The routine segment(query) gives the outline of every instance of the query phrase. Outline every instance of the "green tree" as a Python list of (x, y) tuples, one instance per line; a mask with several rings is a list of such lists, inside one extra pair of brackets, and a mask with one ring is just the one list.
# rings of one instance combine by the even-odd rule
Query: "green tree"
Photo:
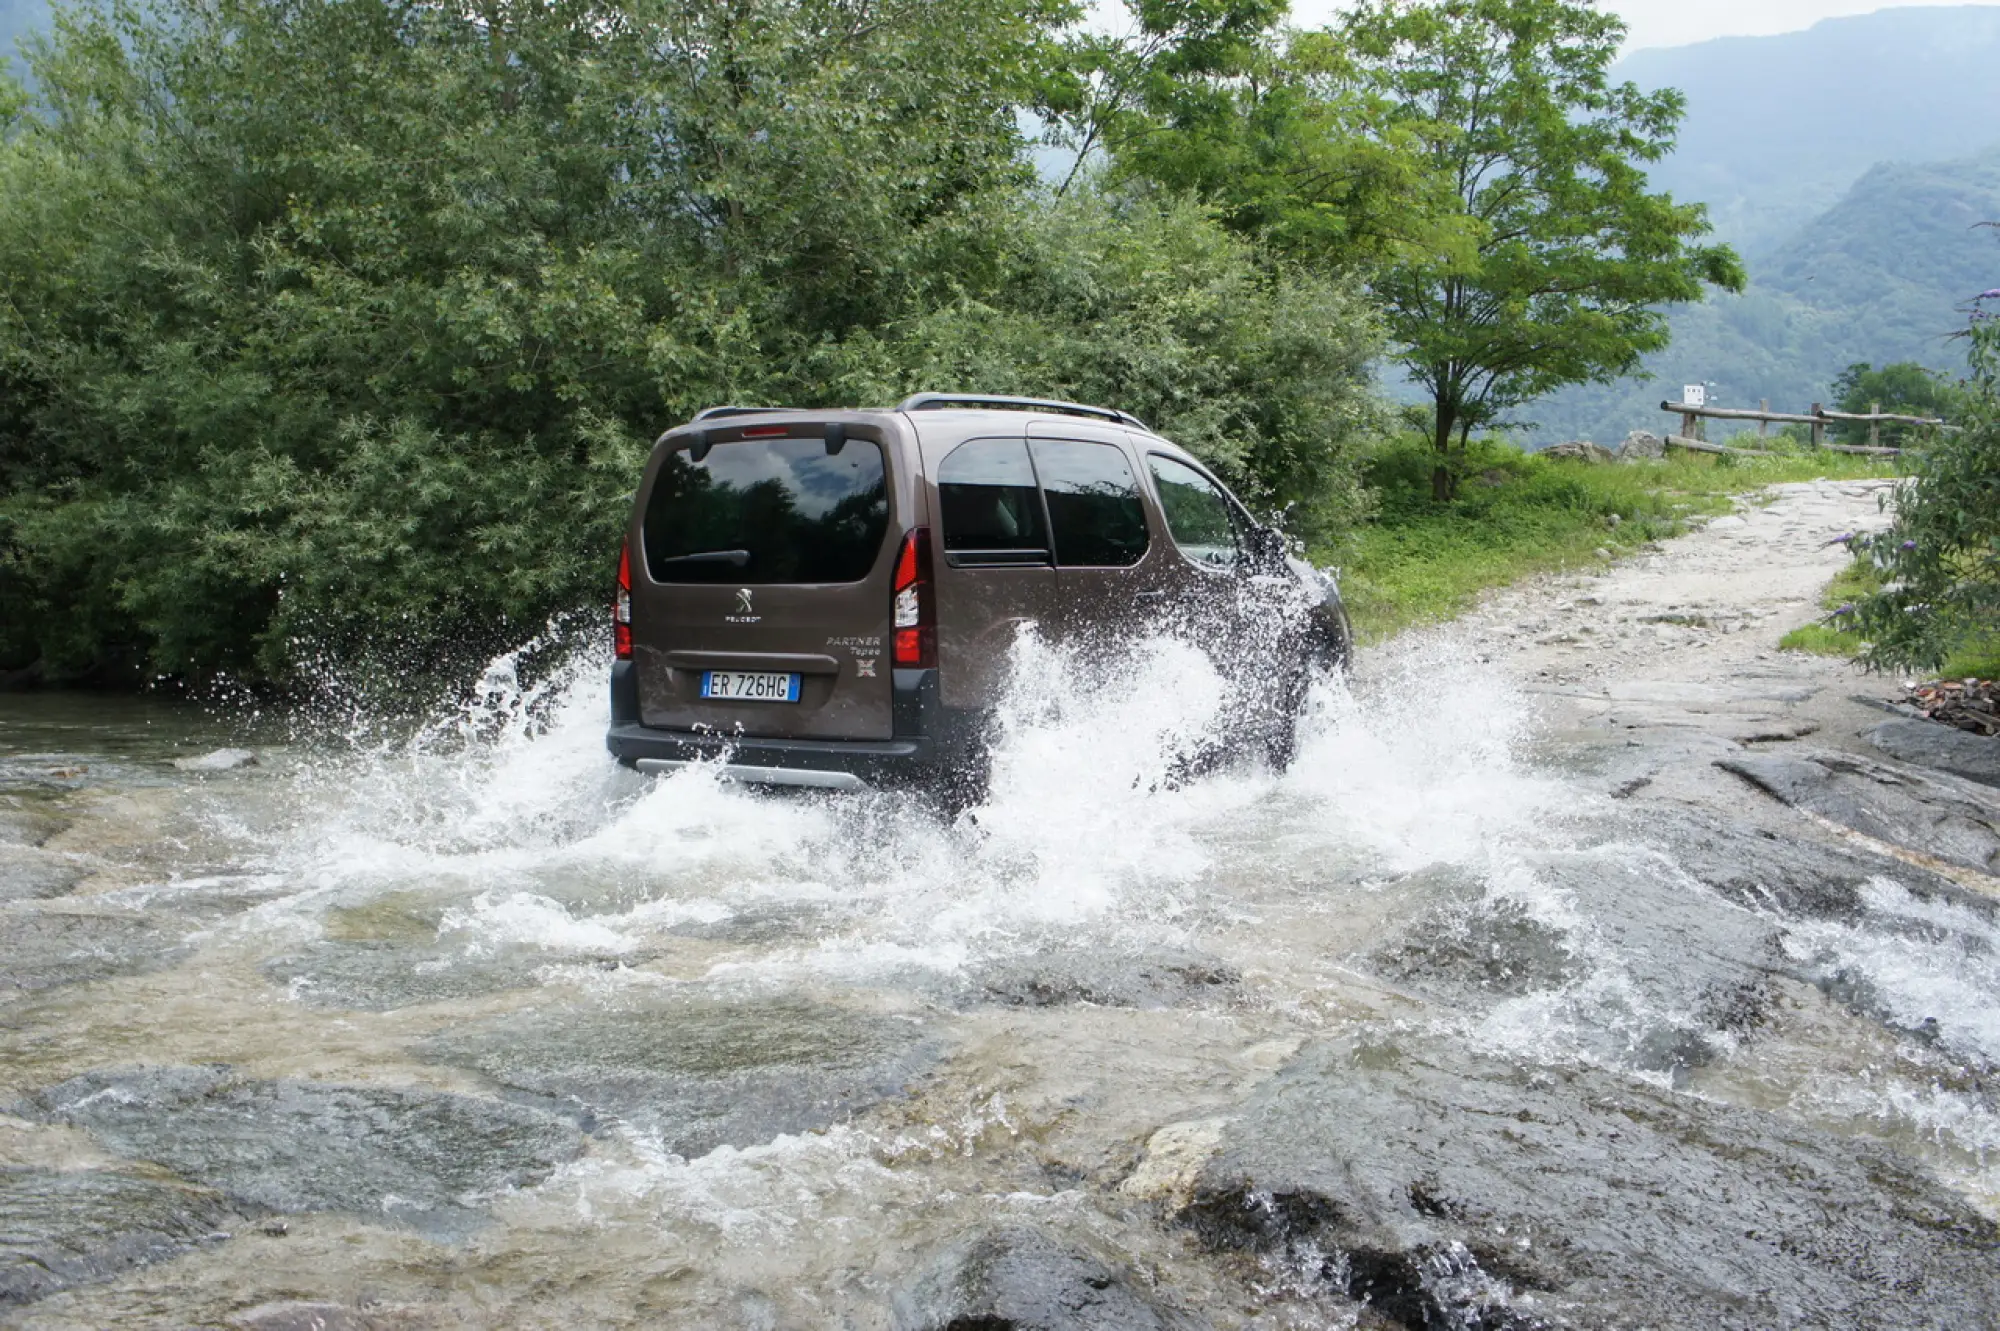
[(866, 406), (921, 388), (1064, 393), (1125, 405), (1183, 437), (1265, 502), (1329, 524), (1355, 505), (1353, 441), (1370, 423), (1369, 363), (1380, 337), (1354, 286), (1272, 264), (1195, 203), (1088, 185), (1055, 205), (1040, 194), (1026, 160), (1016, 109), (1064, 77), (1055, 42), (1073, 8), (1048, 0), (656, 0), (442, 8), (416, 0), (92, 0), (65, 12), (36, 66), (38, 105), (0, 145), (0, 667), (277, 677), (353, 644), (396, 643), (417, 670), (520, 641), (553, 615), (601, 601), (646, 443), (664, 427), (720, 401)]
[(1935, 670), (1960, 651), (2000, 655), (2000, 323), (1976, 316), (1970, 335), (1970, 378), (1956, 405), (1961, 430), (1930, 433), (1924, 447), (1904, 452), (1910, 478), (1898, 491), (1893, 521), (1884, 532), (1857, 541), (1858, 553), (1880, 567), (1884, 589), (1847, 610), (1868, 645), (1863, 658), (1871, 668)]
[(1391, 124), (1423, 140), (1433, 178), (1444, 183), (1472, 234), (1472, 252), (1410, 258), (1388, 264), (1373, 278), (1399, 359), (1430, 397), (1435, 497), (1449, 499), (1457, 483), (1450, 461), (1475, 429), (1502, 423), (1506, 412), (1566, 384), (1609, 381), (1634, 371), (1642, 354), (1663, 347), (1669, 337), (1661, 306), (1700, 299), (1705, 283), (1740, 291), (1744, 274), (1731, 249), (1697, 243), (1709, 230), (1704, 209), (1648, 190), (1644, 167), (1668, 151), (1683, 107), (1679, 94), (1612, 84), (1608, 73), (1626, 29), (1619, 19), (1572, 0), (1368, 0), (1351, 14), (1342, 29), (1365, 73), (1395, 108)]
[[(1834, 381), (1831, 392), (1836, 410), (1863, 415), (1878, 407), (1885, 412), (1945, 419), (1955, 418), (1962, 406), (1963, 390), (1952, 379), (1915, 362), (1898, 362), (1877, 368), (1865, 361), (1849, 365)], [(1869, 443), (1868, 424), (1842, 421), (1830, 427), (1835, 440), (1851, 444)], [(1912, 437), (1916, 427), (1891, 423), (1880, 428), (1879, 438), (1885, 446), (1899, 446)]]

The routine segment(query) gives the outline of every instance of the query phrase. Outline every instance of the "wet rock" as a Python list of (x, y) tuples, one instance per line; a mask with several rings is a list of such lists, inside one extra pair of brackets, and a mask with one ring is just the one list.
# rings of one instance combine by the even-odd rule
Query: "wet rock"
[(2000, 874), (2000, 796), (1981, 786), (1941, 774), (1928, 774), (1915, 768), (1838, 753), (1816, 751), (1796, 756), (1778, 755), (1723, 759), (1717, 765), (1741, 776), (1785, 804), (1826, 818), (1877, 840), (1986, 874)]
[(157, 1164), (225, 1194), (239, 1205), (278, 1212), (345, 1211), (401, 1223), (440, 1237), (461, 1236), (484, 1221), (473, 1194), (532, 1184), (581, 1151), (581, 1134), (568, 1119), (530, 1107), (422, 1089), (243, 1079), (224, 1066), (125, 1069), (90, 1073), (28, 1097), (11, 1111), (23, 1117), (85, 1128), (102, 1147), (118, 1155)]
[(24, 904), (0, 910), (0, 933), (7, 945), (0, 949), (0, 998), (62, 985), (146, 972), (170, 965), (188, 951), (184, 939), (188, 928), (157, 914), (112, 911), (81, 913), (37, 908)]
[(1372, 969), (1460, 1006), (1532, 999), (1543, 1022), (1608, 1064), (1678, 1075), (1712, 1058), (1717, 1035), (1755, 1025), (1767, 982), (1784, 960), (1774, 923), (1705, 890), (1661, 855), (1639, 847), (1614, 844), (1586, 852), (1530, 854), (1524, 865), (1535, 885), (1491, 893), (1481, 882), (1423, 913), (1370, 956)]
[(693, 1158), (723, 1145), (748, 1146), (833, 1125), (876, 1103), (899, 1095), (938, 1060), (936, 1041), (915, 1021), (787, 998), (733, 1002), (699, 999), (639, 1004), (618, 1011), (552, 1010), (446, 1033), (427, 1043), (431, 1053), (444, 1061), (474, 1068), (502, 1085), (659, 1135), (670, 1150)]
[(222, 748), (198, 756), (175, 759), (172, 765), (179, 770), (194, 772), (214, 772), (234, 770), (258, 765), (258, 758), (252, 751), (236, 748)]
[(30, 1302), (135, 1266), (175, 1256), (205, 1242), (219, 1241), (233, 1218), (222, 1198), (212, 1191), (109, 1172), (0, 1169), (0, 1307)]
[(1434, 1037), (1418, 1042), (1339, 1040), (1311, 1048), (1263, 1087), (1229, 1128), (1180, 1218), (1216, 1248), (1256, 1251), (1309, 1274), (1406, 1327), (1597, 1328), (1941, 1327), (1979, 1325), (2000, 1302), (2000, 1230), (1905, 1159), (1872, 1144), (1839, 1139), (1772, 1116), (1688, 1098), (1592, 1069), (1523, 1070)]
[(894, 1304), (894, 1327), (899, 1331), (1193, 1331), (1210, 1324), (1164, 1308), (1138, 1292), (1130, 1278), (1101, 1257), (1032, 1228), (1011, 1226), (991, 1230), (951, 1246), (935, 1258)]
[(553, 963), (618, 965), (620, 959), (556, 954), (534, 947), (516, 947), (480, 955), (445, 946), (412, 946), (396, 941), (318, 941), (303, 950), (265, 963), (265, 974), (297, 1000), (314, 1007), (388, 1011), (413, 1005), (479, 996), (537, 985), (541, 969)]
[(1616, 451), (1619, 460), (1623, 462), (1635, 462), (1664, 458), (1666, 450), (1665, 442), (1658, 436), (1644, 430), (1635, 430), (1630, 432)]
[(1985, 785), (2000, 787), (2000, 739), (1978, 735), (1958, 728), (1924, 720), (1896, 720), (1879, 725), (1864, 735), (1870, 744), (1899, 761), (1950, 773)]
[(0, 806), (0, 845), (13, 846), (40, 846), (69, 825), (68, 820), (53, 813), (36, 807), (19, 796), (7, 796), (8, 805)]
[(0, 845), (0, 902), (46, 898), (67, 894), (84, 875), (82, 866), (70, 857), (28, 846)]
[(1045, 952), (996, 964), (982, 973), (981, 982), (985, 996), (1011, 1006), (1047, 1007), (1074, 1004), (1159, 1010), (1211, 999), (1229, 992), (1240, 980), (1240, 972), (1215, 958), (1193, 952), (1161, 952), (1122, 956), (1114, 950), (1093, 950), (1086, 952)]
[(1937, 874), (1888, 857), (1856, 849), (1836, 848), (1800, 838), (1782, 838), (1750, 826), (1728, 824), (1698, 815), (1649, 809), (1644, 832), (1668, 848), (1679, 867), (1737, 904), (1791, 918), (1851, 920), (1863, 911), (1861, 891), (1872, 878), (1891, 877), (1923, 896), (1967, 900), (1965, 891)]

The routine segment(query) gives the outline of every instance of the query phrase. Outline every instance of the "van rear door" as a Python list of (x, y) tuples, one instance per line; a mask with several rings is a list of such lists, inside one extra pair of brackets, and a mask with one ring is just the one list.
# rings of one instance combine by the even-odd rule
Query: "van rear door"
[(642, 724), (653, 727), (773, 738), (886, 739), (894, 733), (889, 652), (894, 564), (900, 536), (914, 507), (914, 447), (903, 447), (895, 425), (824, 416), (803, 420), (758, 416), (741, 423), (679, 432), (662, 442), (640, 490), (633, 528), (633, 642)]

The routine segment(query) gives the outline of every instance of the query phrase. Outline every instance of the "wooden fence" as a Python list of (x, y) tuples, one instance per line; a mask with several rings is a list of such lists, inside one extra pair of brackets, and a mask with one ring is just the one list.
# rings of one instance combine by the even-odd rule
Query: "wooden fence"
[[(1837, 452), (1870, 455), (1897, 455), (1901, 449), (1880, 445), (1880, 429), (1882, 422), (1954, 429), (1941, 419), (1881, 412), (1879, 403), (1872, 404), (1870, 413), (1849, 413), (1829, 410), (1814, 402), (1809, 414), (1771, 412), (1766, 401), (1756, 410), (1699, 406), (1662, 400), (1661, 410), (1681, 416), (1681, 433), (1667, 435), (1663, 441), (1669, 446), (1709, 453), (1766, 456), (1770, 450), (1724, 446), (1696, 438), (1698, 419), (1757, 420), (1759, 438), (1766, 437), (1770, 423), (1810, 425), (1812, 446)], [(1869, 445), (1844, 445), (1825, 442), (1825, 429), (1828, 422), (1867, 422), (1869, 426)]]

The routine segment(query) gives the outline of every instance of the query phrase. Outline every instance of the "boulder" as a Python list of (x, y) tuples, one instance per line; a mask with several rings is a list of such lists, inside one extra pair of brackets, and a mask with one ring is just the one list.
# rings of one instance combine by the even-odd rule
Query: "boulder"
[(1664, 458), (1666, 446), (1662, 438), (1647, 431), (1633, 430), (1626, 438), (1617, 450), (1617, 456), (1620, 461), (1633, 462)]
[(1591, 441), (1570, 441), (1553, 445), (1541, 451), (1543, 457), (1599, 463), (1605, 463), (1614, 460), (1615, 455), (1608, 449)]

